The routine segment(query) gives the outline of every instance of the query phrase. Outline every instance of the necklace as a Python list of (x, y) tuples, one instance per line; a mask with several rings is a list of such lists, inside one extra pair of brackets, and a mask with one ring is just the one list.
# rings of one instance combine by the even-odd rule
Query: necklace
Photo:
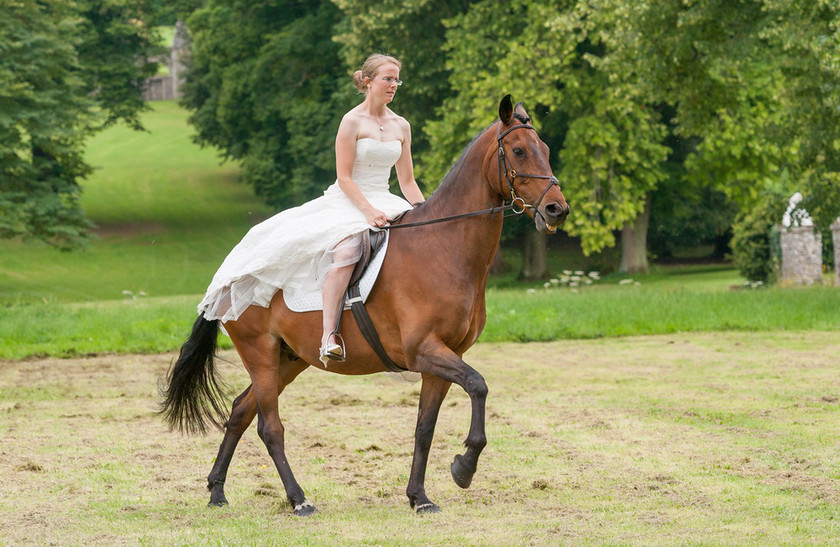
[(378, 119), (374, 116), (371, 116), (378, 125), (379, 127), (380, 132), (384, 132), (384, 123)]

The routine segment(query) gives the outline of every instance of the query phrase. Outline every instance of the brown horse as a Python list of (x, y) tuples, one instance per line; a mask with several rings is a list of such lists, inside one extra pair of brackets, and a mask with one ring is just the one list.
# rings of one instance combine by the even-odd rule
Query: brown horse
[[(413, 460), (406, 494), (418, 514), (441, 510), (426, 495), (424, 484), (427, 461), (439, 410), (452, 382), (464, 389), (471, 399), (471, 421), (464, 455), (455, 455), (450, 474), (459, 487), (468, 488), (485, 444), (485, 401), (488, 390), (483, 376), (462, 360), (463, 353), (475, 343), (485, 324), (485, 287), (501, 234), (504, 202), (509, 199), (514, 210), (530, 215), (540, 233), (553, 233), (569, 214), (569, 208), (549, 166), (549, 149), (539, 138), (520, 102), (514, 108), (508, 95), (499, 104), (500, 119), (474, 139), (426, 203), (406, 213), (401, 222), (421, 225), (391, 232), (389, 251), (366, 305), (386, 350), (394, 362), (422, 376)], [(386, 370), (353, 321), (345, 319), (346, 361), (323, 365), (319, 360), (321, 312), (297, 313), (288, 310), (279, 290), (267, 308), (252, 305), (236, 320), (223, 324), (250, 375), (251, 385), (234, 400), (229, 418), (225, 412), (213, 362), (219, 323), (199, 316), (162, 388), (162, 413), (171, 427), (190, 432), (203, 432), (208, 420), (224, 430), (224, 438), (208, 480), (211, 505), (225, 505), (224, 482), (237, 442), (257, 415), (258, 433), (274, 462), (295, 513), (302, 516), (317, 512), (295, 479), (284, 450), (284, 429), (278, 413), (278, 395), (309, 365), (335, 373), (353, 375), (377, 373)], [(481, 209), (492, 206), (488, 213), (439, 223), (423, 223)]]

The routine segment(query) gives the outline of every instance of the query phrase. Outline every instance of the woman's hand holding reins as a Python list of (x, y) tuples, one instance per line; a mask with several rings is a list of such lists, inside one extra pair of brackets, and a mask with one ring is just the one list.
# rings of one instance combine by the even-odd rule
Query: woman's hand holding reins
[(381, 227), (386, 225), (389, 219), (387, 217), (383, 212), (371, 206), (363, 211), (367, 221), (372, 227)]

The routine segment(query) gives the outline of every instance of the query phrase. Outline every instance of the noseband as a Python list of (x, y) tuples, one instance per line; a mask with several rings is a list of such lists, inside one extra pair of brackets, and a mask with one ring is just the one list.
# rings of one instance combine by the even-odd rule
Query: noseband
[[(516, 171), (506, 154), (503, 140), (506, 135), (518, 129), (529, 129), (536, 132), (535, 128), (527, 123), (517, 124), (502, 132), (502, 122), (499, 121), (497, 133), (498, 152), (499, 192), (504, 199), (505, 195), (502, 183), (504, 178), (507, 182), (511, 202), (510, 206), (514, 213), (521, 214), (527, 209), (533, 209), (535, 214), (540, 214), (538, 208), (550, 188), (555, 185), (559, 186), (558, 179), (552, 175), (541, 175), (522, 173)], [(524, 199), (516, 195), (514, 183), (517, 177), (522, 178), (545, 179), (549, 181), (537, 202), (532, 205), (526, 203)]]

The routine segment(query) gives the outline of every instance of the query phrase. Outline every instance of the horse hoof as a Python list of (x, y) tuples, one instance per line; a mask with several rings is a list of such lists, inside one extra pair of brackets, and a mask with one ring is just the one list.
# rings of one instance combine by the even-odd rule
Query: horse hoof
[(207, 507), (222, 507), (228, 505), (228, 503), (226, 499), (223, 499), (219, 500), (212, 500), (208, 502)]
[(454, 482), (460, 487), (464, 489), (468, 488), (470, 486), (475, 470), (467, 467), (463, 462), (463, 456), (459, 455), (456, 455), (450, 469)]
[(296, 516), (303, 517), (314, 515), (318, 512), (314, 504), (313, 504), (307, 500), (300, 504), (294, 506), (294, 512)]
[(423, 504), (416, 507), (416, 512), (418, 515), (423, 514), (429, 514), (440, 513), (441, 509), (435, 503), (430, 502)]

